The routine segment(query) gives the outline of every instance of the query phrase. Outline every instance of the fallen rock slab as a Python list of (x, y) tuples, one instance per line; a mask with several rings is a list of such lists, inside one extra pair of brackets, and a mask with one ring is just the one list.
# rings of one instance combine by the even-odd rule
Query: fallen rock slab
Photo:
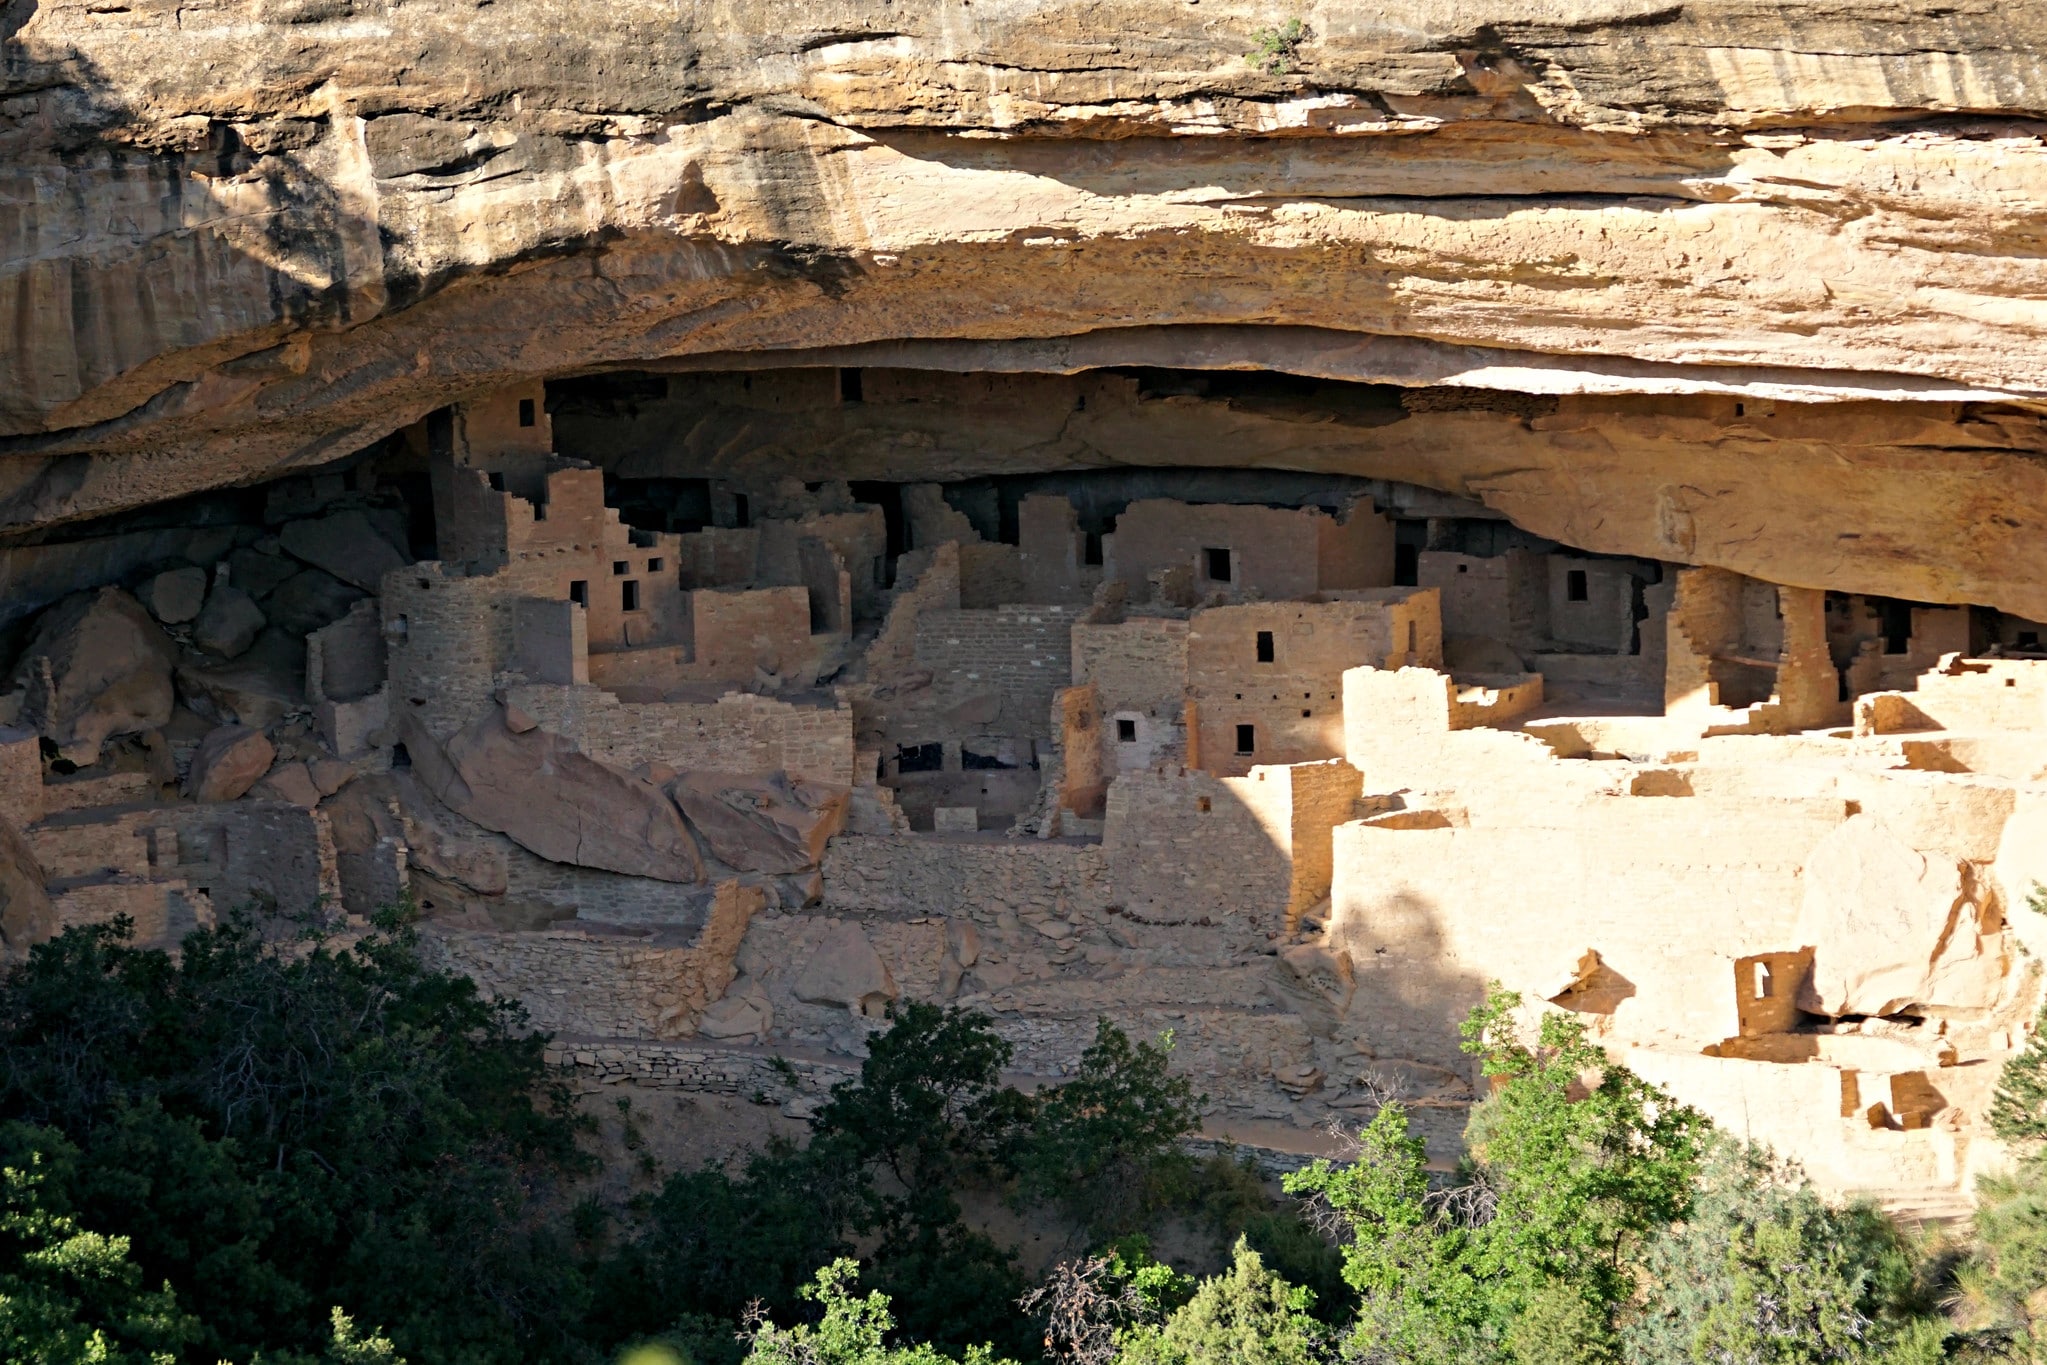
[(288, 554), (366, 592), (376, 592), (386, 571), (405, 566), (406, 558), (389, 542), (369, 516), (360, 509), (345, 509), (317, 519), (290, 522), (279, 530), (279, 543)]
[(844, 826), (849, 795), (845, 787), (792, 779), (785, 773), (760, 774), (694, 772), (673, 778), (665, 788), (711, 854), (736, 870), (789, 875), (814, 868), (821, 862), (827, 840)]
[(203, 802), (232, 801), (246, 794), (269, 770), (276, 756), (274, 745), (262, 732), (240, 724), (218, 726), (204, 738), (195, 752), (187, 778), (186, 791), (193, 799)]
[(137, 600), (116, 587), (66, 597), (42, 616), (14, 672), (16, 685), (25, 687), (20, 720), (57, 745), (63, 757), (84, 767), (98, 761), (106, 738), (158, 728), (168, 721), (175, 701), (172, 676), (176, 648)]
[(703, 862), (675, 806), (659, 788), (627, 771), (584, 754), (564, 738), (540, 727), (516, 734), (497, 708), (442, 745), (412, 716), (403, 721), (403, 739), (419, 780), (447, 807), (482, 827), (502, 833), (536, 854), (552, 861), (683, 883), (703, 880)]

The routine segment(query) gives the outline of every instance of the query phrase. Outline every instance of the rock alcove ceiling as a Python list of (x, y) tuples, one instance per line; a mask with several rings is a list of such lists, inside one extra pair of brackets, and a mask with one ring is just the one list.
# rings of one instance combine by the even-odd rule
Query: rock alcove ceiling
[[(1346, 399), (1152, 403), (1145, 415), (1179, 459), (1210, 441), (1249, 449), (1248, 463), (1394, 477), (1478, 498), (1535, 532), (1581, 548), (1734, 568), (1778, 581), (2045, 615), (2041, 406), (2047, 399), (2047, 287), (2038, 223), (2047, 180), (2038, 104), (2047, 21), (2021, 5), (1850, 0), (1791, 11), (1759, 0), (1425, 0), (1400, 12), (1335, 4), (990, 2), (569, 6), (545, 0), (264, 0), (204, 7), (41, 1), (8, 12), (0, 88), (0, 313), (0, 522), (26, 529), (321, 466), (461, 398), (523, 380), (604, 372), (798, 365), (1067, 374), (1121, 365), (1259, 371), (1424, 390), (1387, 422), (1346, 420)], [(1309, 37), (1272, 70), (1245, 60), (1259, 33), (1297, 17)], [(1098, 432), (1102, 458), (1143, 463)]]

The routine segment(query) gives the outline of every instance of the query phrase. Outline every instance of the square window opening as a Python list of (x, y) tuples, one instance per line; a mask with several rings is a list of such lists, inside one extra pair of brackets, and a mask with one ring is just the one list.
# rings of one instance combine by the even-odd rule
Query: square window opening
[(627, 580), (621, 584), (621, 605), (623, 610), (629, 612), (640, 610), (640, 583), (636, 580)]
[(1205, 577), (1211, 581), (1225, 583), (1232, 581), (1232, 552), (1226, 548), (1204, 548), (1202, 552)]
[(1587, 571), (1574, 569), (1567, 572), (1566, 579), (1566, 599), (1572, 602), (1589, 602), (1589, 589)]
[(1272, 663), (1275, 659), (1275, 646), (1274, 633), (1270, 631), (1257, 631), (1256, 636), (1256, 660), (1261, 663)]
[(1116, 723), (1117, 738), (1120, 743), (1134, 743), (1137, 739), (1137, 728), (1135, 719), (1119, 718)]
[(614, 576), (623, 576), (630, 572), (630, 566), (629, 561), (613, 561), (611, 566)]
[(518, 425), (523, 428), (530, 428), (536, 425), (537, 417), (535, 400), (528, 398), (518, 400)]
[(570, 601), (587, 608), (589, 599), (588, 584), (587, 580), (574, 580), (569, 583), (568, 596)]
[(1256, 741), (1255, 726), (1248, 724), (1235, 725), (1236, 754), (1247, 755), (1254, 753)]
[(497, 471), (487, 473), (487, 483), (492, 490), (501, 492), (505, 491), (505, 482), (504, 473)]
[(664, 566), (664, 559), (660, 557), (651, 557), (646, 562), (647, 573), (658, 573), (662, 571)]

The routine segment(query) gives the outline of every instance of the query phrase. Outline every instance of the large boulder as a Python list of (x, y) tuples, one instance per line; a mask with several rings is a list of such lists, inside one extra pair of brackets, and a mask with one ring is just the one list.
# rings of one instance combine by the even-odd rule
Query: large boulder
[(350, 508), (317, 519), (289, 522), (278, 532), (281, 545), (287, 553), (343, 581), (368, 592), (377, 592), (384, 573), (409, 562), (362, 509)]
[(177, 668), (177, 679), (191, 707), (214, 718), (265, 729), (306, 706), (304, 694), (304, 642), (273, 628), (262, 631), (253, 647), (235, 659), (212, 664), (190, 661)]
[(232, 801), (247, 793), (269, 770), (276, 757), (275, 747), (262, 732), (240, 724), (219, 726), (207, 734), (195, 751), (186, 782), (187, 793), (197, 801), (206, 802)]
[(138, 596), (158, 620), (168, 624), (189, 622), (198, 616), (206, 597), (207, 575), (205, 570), (194, 565), (160, 572), (143, 585)]
[(683, 883), (703, 880), (703, 862), (677, 810), (659, 788), (625, 770), (585, 755), (565, 738), (537, 727), (514, 732), (501, 710), (495, 709), (442, 745), (413, 716), (403, 719), (403, 739), (419, 780), (447, 807), (478, 825), (502, 833), (539, 856), (558, 862)]
[(222, 583), (213, 589), (193, 624), (193, 642), (201, 649), (226, 658), (234, 658), (246, 653), (255, 642), (266, 623), (266, 616), (247, 593), (229, 583)]
[(758, 774), (695, 772), (676, 777), (666, 788), (710, 853), (736, 870), (774, 874), (794, 874), (819, 866), (827, 839), (844, 825), (849, 794), (845, 787), (792, 779), (786, 773)]
[(20, 719), (57, 745), (63, 757), (84, 767), (98, 761), (104, 740), (115, 735), (137, 733), (163, 726), (170, 718), (175, 699), (172, 676), (176, 648), (139, 602), (119, 588), (107, 587), (65, 598), (43, 615), (17, 666), (14, 685), (26, 687)]
[(54, 936), (57, 931), (57, 919), (45, 889), (45, 876), (29, 844), (10, 822), (0, 818), (0, 959), (22, 958), (31, 946)]
[(1981, 912), (1955, 858), (1923, 854), (1883, 821), (1857, 814), (1825, 836), (1808, 857), (1803, 872), (1804, 894), (1795, 936), (1798, 944), (1814, 948), (1813, 971), (1797, 1002), (1802, 1009), (1830, 1016), (1896, 1014), (1915, 1006), (1939, 1005), (1986, 1008), (1995, 1002), (2002, 945), (1985, 941)]
[(797, 998), (808, 1003), (841, 1007), (876, 1018), (899, 993), (891, 974), (859, 923), (843, 920), (830, 921), (825, 936), (794, 981), (793, 991)]

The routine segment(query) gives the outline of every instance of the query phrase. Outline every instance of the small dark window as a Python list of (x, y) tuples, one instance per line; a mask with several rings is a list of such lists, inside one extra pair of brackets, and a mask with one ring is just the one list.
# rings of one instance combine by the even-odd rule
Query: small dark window
[(747, 494), (734, 494), (734, 515), (735, 527), (744, 528), (750, 527), (750, 500)]
[(533, 517), (536, 522), (546, 521), (548, 516), (548, 508), (545, 502), (533, 504)]
[(1585, 602), (1589, 600), (1589, 589), (1587, 571), (1574, 569), (1567, 572), (1566, 581), (1566, 597), (1569, 602)]
[(1312, 718), (1312, 711), (1309, 709), (1303, 709), (1301, 713), (1302, 718)]
[(1217, 582), (1232, 582), (1231, 550), (1224, 548), (1206, 548), (1202, 551), (1205, 574), (1209, 580)]
[(574, 580), (569, 583), (568, 596), (570, 601), (587, 608), (589, 600), (588, 584), (586, 580)]
[(1394, 586), (1419, 586), (1419, 560), (1420, 546), (1396, 543), (1395, 547)]
[(536, 405), (534, 400), (529, 398), (519, 400), (518, 409), (518, 418), (519, 426), (523, 428), (529, 428), (536, 425)]
[(1211, 798), (1205, 797), (1197, 798), (1196, 807), (1198, 813), (1210, 813), (1212, 809), (1212, 803)]
[(1888, 599), (1880, 599), (1876, 602), (1883, 639), (1883, 652), (1888, 655), (1900, 655), (1908, 653), (1912, 629), (1912, 608), (1909, 603)]
[(627, 580), (621, 584), (621, 601), (622, 609), (629, 612), (640, 610), (640, 583), (636, 580)]
[(1117, 737), (1118, 741), (1124, 743), (1134, 743), (1137, 738), (1137, 728), (1135, 719), (1119, 718), (1116, 723)]
[(1417, 651), (1417, 628), (1416, 623), (1410, 620), (1406, 626), (1406, 651), (1411, 655)]
[(630, 572), (630, 568), (629, 561), (612, 561), (612, 571), (615, 576), (623, 576)]
[(1083, 566), (1099, 566), (1103, 564), (1103, 539), (1101, 533), (1085, 532), (1083, 538)]
[(502, 472), (493, 471), (487, 474), (488, 485), (492, 490), (501, 492), (505, 490), (505, 480)]
[(897, 772), (904, 773), (931, 771), (941, 771), (943, 767), (943, 743), (934, 742), (925, 744), (899, 746), (897, 758)]
[(844, 403), (858, 403), (863, 401), (863, 388), (862, 371), (858, 368), (841, 368), (838, 372), (838, 385), (840, 401)]
[(646, 561), (648, 573), (658, 573), (662, 571), (664, 564), (664, 560), (659, 557), (652, 557)]
[(1460, 563), (1457, 567), (1457, 572), (1460, 574), (1468, 573), (1469, 569), (1469, 565)]
[(1270, 631), (1257, 631), (1256, 636), (1256, 661), (1262, 663), (1272, 663), (1275, 659), (1274, 633)]
[(1735, 406), (1735, 414), (1737, 418), (1745, 417), (1745, 404), (1738, 402)]
[(1236, 753), (1240, 755), (1248, 755), (1255, 752), (1255, 726), (1248, 724), (1240, 724), (1235, 727)]

